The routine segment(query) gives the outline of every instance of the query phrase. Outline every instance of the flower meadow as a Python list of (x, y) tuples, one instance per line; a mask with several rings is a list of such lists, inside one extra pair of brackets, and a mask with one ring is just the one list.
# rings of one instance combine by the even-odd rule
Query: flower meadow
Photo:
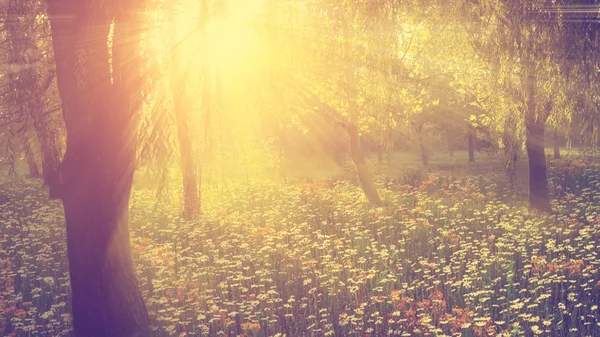
[[(134, 189), (130, 204), (130, 223), (132, 252), (138, 279), (153, 321), (152, 329), (155, 336), (564, 336), (600, 336), (600, 166), (592, 161), (572, 160), (552, 161), (550, 173), (555, 215), (545, 215), (531, 211), (512, 194), (501, 174), (462, 176), (430, 174), (416, 178), (378, 179), (384, 205), (375, 208), (367, 205), (359, 187), (346, 178), (315, 181), (264, 182), (232, 186), (227, 193), (209, 189), (204, 194), (204, 214), (195, 222), (179, 218), (180, 208), (176, 202), (157, 203), (154, 190)], [(65, 232), (60, 202), (48, 201), (38, 180), (5, 181), (0, 181), (0, 336), (67, 336), (71, 335), (70, 294)]]

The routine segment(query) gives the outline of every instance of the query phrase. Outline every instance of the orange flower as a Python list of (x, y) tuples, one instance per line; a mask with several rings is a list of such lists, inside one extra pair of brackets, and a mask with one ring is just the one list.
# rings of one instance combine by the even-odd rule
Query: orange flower
[(15, 316), (19, 317), (20, 318), (25, 318), (27, 316), (27, 312), (25, 310), (21, 309), (17, 309), (15, 312)]
[(569, 261), (566, 266), (569, 271), (571, 275), (577, 275), (581, 273), (581, 271), (583, 264), (583, 260), (577, 260), (573, 261)]

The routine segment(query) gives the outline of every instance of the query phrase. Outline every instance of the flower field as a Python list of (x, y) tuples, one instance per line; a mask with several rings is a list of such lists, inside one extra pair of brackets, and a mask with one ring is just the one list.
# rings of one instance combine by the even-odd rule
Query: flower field
[[(155, 336), (581, 336), (600, 336), (600, 166), (588, 161), (551, 162), (551, 186), (556, 214), (549, 216), (528, 211), (523, 202), (516, 202), (501, 175), (454, 177), (431, 174), (418, 180), (378, 181), (385, 206), (369, 208), (359, 188), (346, 180), (240, 185), (225, 194), (210, 190), (205, 192), (204, 214), (200, 221), (186, 222), (179, 217), (180, 207), (167, 203), (157, 204), (153, 190), (139, 189), (133, 192), (130, 205), (132, 255), (151, 316)], [(60, 203), (47, 201), (38, 181), (0, 181), (0, 336), (69, 336), (71, 321), (65, 231)]]

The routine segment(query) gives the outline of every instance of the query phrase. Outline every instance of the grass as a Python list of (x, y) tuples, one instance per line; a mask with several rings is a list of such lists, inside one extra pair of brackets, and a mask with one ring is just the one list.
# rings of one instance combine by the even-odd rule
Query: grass
[[(180, 218), (177, 198), (159, 204), (155, 211), (155, 192), (139, 187), (132, 193), (130, 219), (133, 255), (139, 279), (153, 322), (153, 330), (156, 336), (201, 336), (205, 335), (252, 336), (454, 336), (600, 336), (600, 260), (597, 247), (600, 243), (600, 167), (595, 162), (551, 161), (551, 187), (556, 215), (548, 216), (529, 211), (507, 187), (500, 172), (426, 173), (415, 178), (399, 170), (395, 182), (376, 178), (386, 207), (369, 208), (359, 188), (348, 179), (261, 181), (232, 185), (229, 190), (206, 189), (203, 218), (190, 223)], [(2, 334), (18, 336), (66, 336), (70, 334), (69, 289), (64, 226), (60, 203), (47, 201), (38, 181), (1, 181), (0, 190), (6, 201), (0, 204), (0, 305)]]

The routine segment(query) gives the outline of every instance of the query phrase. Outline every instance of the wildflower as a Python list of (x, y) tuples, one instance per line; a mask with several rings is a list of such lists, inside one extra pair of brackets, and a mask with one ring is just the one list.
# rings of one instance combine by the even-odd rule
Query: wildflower
[(540, 327), (536, 325), (532, 325), (531, 330), (532, 328), (532, 332), (536, 335), (539, 335), (543, 333), (543, 330), (539, 328)]
[(25, 318), (27, 316), (27, 312), (25, 310), (21, 309), (16, 309), (14, 314), (16, 314), (14, 315), (20, 318)]
[(569, 271), (571, 275), (577, 275), (581, 273), (581, 271), (583, 264), (583, 260), (577, 260), (573, 261), (569, 261), (568, 265), (567, 263), (567, 268)]

